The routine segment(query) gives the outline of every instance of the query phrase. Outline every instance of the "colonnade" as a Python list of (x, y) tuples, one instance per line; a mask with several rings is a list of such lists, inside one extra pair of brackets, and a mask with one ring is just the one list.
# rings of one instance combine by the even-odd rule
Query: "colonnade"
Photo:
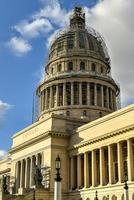
[(42, 156), (39, 152), (39, 154), (35, 155), (32, 156), (17, 162), (16, 165), (16, 192), (18, 192), (18, 189), (21, 188), (29, 188), (33, 186), (34, 184), (34, 171), (36, 164), (39, 167), (41, 167), (42, 160)]
[(48, 109), (54, 108), (60, 106), (79, 105), (98, 106), (107, 108), (112, 110), (116, 110), (116, 95), (115, 91), (111, 88), (105, 85), (89, 82), (67, 82), (65, 83), (61, 83), (53, 85), (47, 87), (41, 92), (40, 97), (40, 112), (41, 112)]
[(102, 147), (98, 149), (94, 149), (94, 150), (79, 154), (80, 155), (75, 155), (69, 158), (69, 188), (72, 190), (91, 187), (102, 186), (109, 184), (121, 183), (124, 182), (124, 174), (127, 173), (128, 175), (128, 181), (130, 181), (134, 180), (134, 139), (128, 139), (128, 140), (108, 145), (109, 146)]

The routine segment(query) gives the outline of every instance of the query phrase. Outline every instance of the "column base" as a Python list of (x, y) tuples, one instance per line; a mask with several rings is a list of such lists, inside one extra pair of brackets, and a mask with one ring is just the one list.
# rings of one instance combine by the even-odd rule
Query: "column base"
[(24, 193), (24, 188), (18, 188), (18, 194), (21, 195)]

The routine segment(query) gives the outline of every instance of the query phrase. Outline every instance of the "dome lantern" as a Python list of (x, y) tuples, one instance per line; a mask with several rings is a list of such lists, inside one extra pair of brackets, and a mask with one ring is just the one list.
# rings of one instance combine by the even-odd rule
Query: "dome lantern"
[(83, 11), (81, 7), (75, 7), (72, 15), (70, 18), (70, 28), (75, 29), (73, 28), (77, 28), (84, 29), (85, 27), (85, 13), (83, 13)]

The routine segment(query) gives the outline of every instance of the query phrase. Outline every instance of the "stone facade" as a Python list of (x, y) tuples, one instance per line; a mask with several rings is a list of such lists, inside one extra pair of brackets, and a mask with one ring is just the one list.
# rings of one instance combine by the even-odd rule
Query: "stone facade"
[[(17, 133), (13, 135), (13, 140), (11, 148), (7, 157), (0, 161), (0, 188), (2, 189), (3, 176), (6, 176), (7, 188), (10, 194), (5, 196), (0, 190), (0, 198), (5, 200), (8, 199), (21, 199), (28, 200), (33, 198), (33, 192), (35, 189), (36, 200), (54, 200), (55, 160), (58, 154), (61, 159), (62, 193), (62, 200), (93, 200), (95, 197), (95, 192), (98, 191), (98, 198), (104, 200), (109, 200), (124, 199), (124, 174), (128, 174), (129, 199), (134, 199), (134, 125), (133, 121), (134, 115), (134, 104), (128, 107), (117, 111), (117, 106), (116, 99), (119, 93), (119, 87), (110, 75), (110, 60), (105, 50), (104, 42), (96, 32), (89, 31), (85, 26), (85, 16), (80, 8), (76, 7), (73, 14), (70, 19), (70, 28), (57, 36), (50, 47), (49, 58), (46, 68), (46, 75), (43, 82), (37, 87), (37, 95), (39, 99), (39, 116), (36, 122)], [(43, 188), (35, 188), (34, 175), (34, 171), (36, 165), (40, 168), (43, 176)]]

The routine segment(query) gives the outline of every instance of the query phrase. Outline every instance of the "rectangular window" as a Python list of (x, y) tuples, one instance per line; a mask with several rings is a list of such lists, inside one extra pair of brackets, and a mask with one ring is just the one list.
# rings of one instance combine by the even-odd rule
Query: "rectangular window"
[(63, 51), (63, 48), (64, 42), (62, 41), (63, 42), (59, 41), (57, 47), (57, 52)]
[(86, 47), (85, 46), (84, 34), (80, 32), (79, 35), (79, 46), (81, 49)]
[(73, 49), (74, 47), (74, 35), (69, 35), (67, 38), (67, 49)]

